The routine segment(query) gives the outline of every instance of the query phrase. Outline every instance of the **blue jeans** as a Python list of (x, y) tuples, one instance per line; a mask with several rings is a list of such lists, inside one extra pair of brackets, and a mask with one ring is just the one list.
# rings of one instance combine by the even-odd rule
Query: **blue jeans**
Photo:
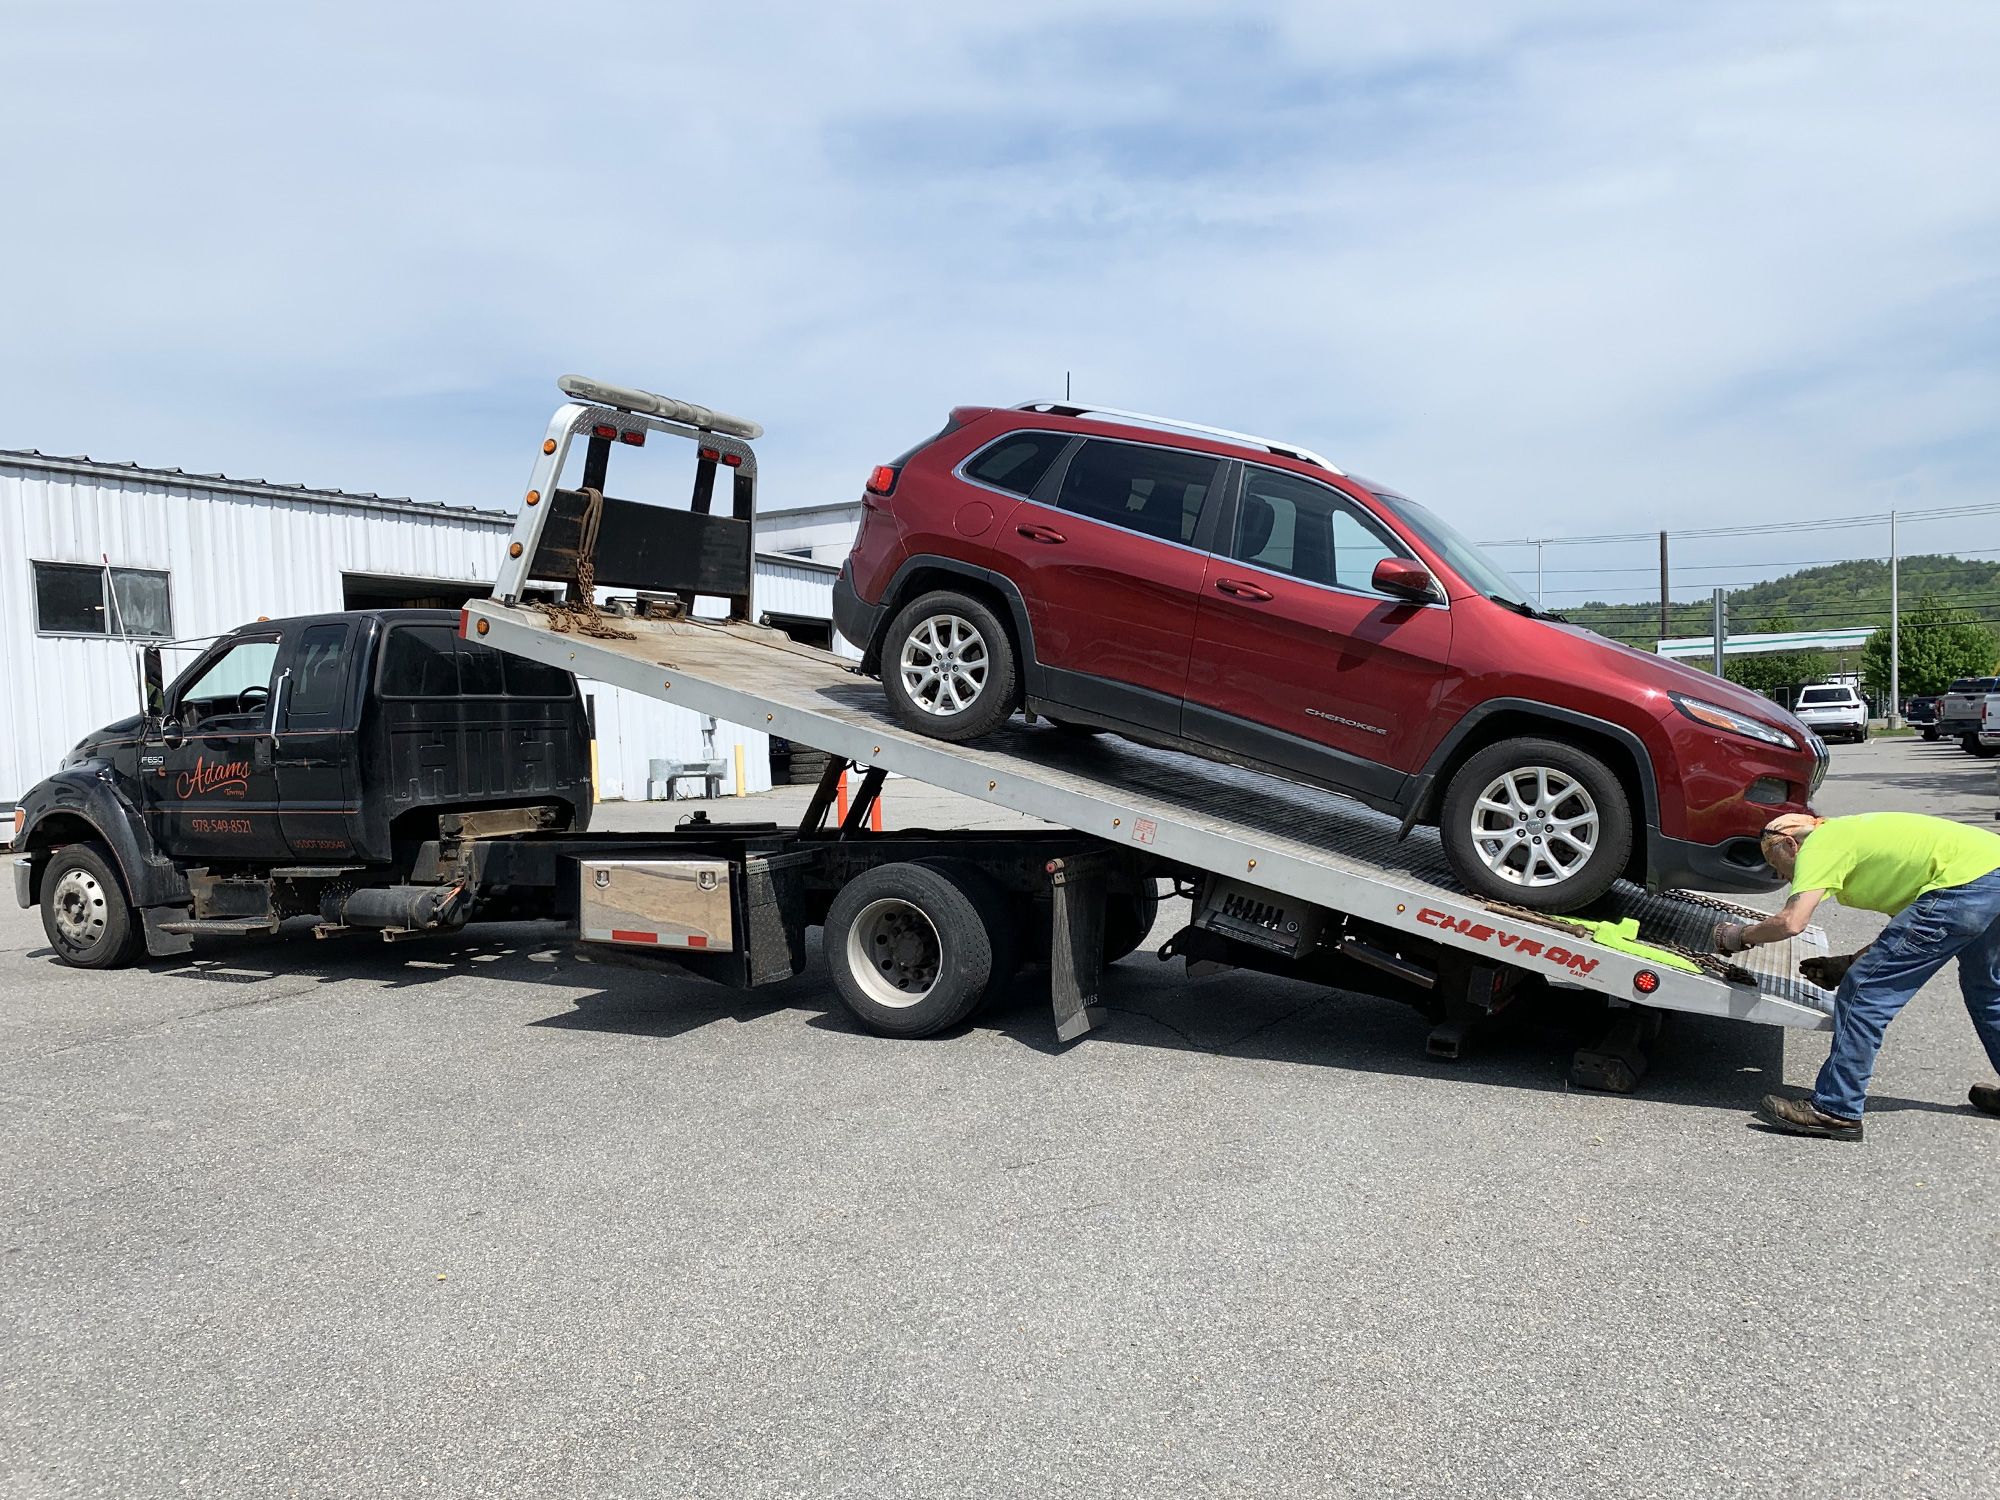
[(2000, 870), (1967, 884), (1929, 892), (1892, 919), (1846, 974), (1836, 993), (1832, 1050), (1817, 1079), (1812, 1102), (1824, 1113), (1855, 1121), (1862, 1117), (1866, 1092), (1888, 1021), (1953, 957), (1958, 958), (1960, 989), (1979, 1036), (1996, 1069), (2000, 1071)]

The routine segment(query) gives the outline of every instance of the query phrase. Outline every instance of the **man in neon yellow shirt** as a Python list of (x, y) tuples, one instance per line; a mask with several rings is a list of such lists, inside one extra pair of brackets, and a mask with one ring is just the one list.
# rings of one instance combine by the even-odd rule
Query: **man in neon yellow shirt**
[[(1833, 1044), (1809, 1102), (1766, 1095), (1759, 1113), (1773, 1127), (1791, 1133), (1860, 1141), (1867, 1086), (1889, 1021), (1947, 961), (1958, 958), (1961, 992), (1988, 1056), (2000, 1071), (2000, 835), (1951, 820), (1903, 812), (1876, 812), (1831, 819), (1805, 814), (1781, 815), (1762, 830), (1762, 854), (1774, 870), (1791, 881), (1792, 893), (1778, 915), (1750, 925), (1725, 924), (1717, 930), (1717, 947), (1726, 953), (1799, 935), (1822, 899), (1831, 896), (1850, 909), (1873, 910), (1892, 917), (1875, 940), (1853, 956), (1810, 961), (1802, 968), (1815, 982), (1837, 985)], [(1975, 1084), (1969, 1098), (1978, 1109), (2000, 1116), (2000, 1087)]]

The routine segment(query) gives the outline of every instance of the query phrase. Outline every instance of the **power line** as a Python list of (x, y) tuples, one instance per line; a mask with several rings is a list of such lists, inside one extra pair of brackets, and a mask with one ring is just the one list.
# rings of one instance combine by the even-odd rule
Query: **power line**
[[(1845, 517), (1670, 531), (1669, 538), (1695, 538), (1851, 529), (1888, 523), (1889, 511)], [(1656, 531), (1571, 537), (1517, 538), (1478, 544), (1485, 547), (1555, 545), (1590, 545), (1627, 542), (1649, 542), (1658, 538)], [(2000, 513), (2000, 504), (1986, 503), (1895, 512), (1900, 523), (1909, 524), (1930, 520), (1954, 519), (1966, 516)]]
[[(1675, 574), (1701, 572), (1791, 568), (1797, 569), (1857, 562), (1875, 563), (1886, 568), (1888, 561), (1887, 557), (1852, 556), (1848, 557), (1780, 560), (1719, 564), (1690, 564), (1673, 568)], [(1597, 575), (1619, 573), (1657, 574), (1657, 565), (1626, 567), (1547, 568), (1543, 571), (1549, 575)], [(1899, 559), (1905, 569), (1922, 558), (1943, 557), (1953, 561), (1988, 555), (2000, 555), (2000, 548), (1956, 549), (1950, 554), (1907, 554)], [(1950, 569), (1926, 568), (1926, 572), (1950, 571)], [(1991, 566), (1968, 562), (1968, 568)]]

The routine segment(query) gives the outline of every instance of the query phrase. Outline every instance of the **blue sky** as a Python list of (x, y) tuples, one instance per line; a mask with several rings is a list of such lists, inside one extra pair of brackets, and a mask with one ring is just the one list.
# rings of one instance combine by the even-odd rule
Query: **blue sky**
[[(1688, 528), (2000, 500), (2000, 8), (1984, 2), (1606, 5), (1423, 0), (1390, 6), (1037, 4), (451, 6), (39, 5), (0, 2), (0, 151), (11, 210), (0, 261), (0, 444), (464, 502), (510, 503), (563, 370), (582, 370), (761, 419), (767, 503), (838, 501), (958, 404), (1059, 395), (1068, 369), (1079, 397), (1286, 436), (1419, 496), (1479, 538)], [(1680, 546), (1682, 596), (1756, 575), (1700, 567), (1881, 552), (1880, 529)], [(1649, 548), (1551, 548), (1563, 589), (1648, 588)], [(1905, 549), (2000, 549), (1996, 517), (1911, 525)]]

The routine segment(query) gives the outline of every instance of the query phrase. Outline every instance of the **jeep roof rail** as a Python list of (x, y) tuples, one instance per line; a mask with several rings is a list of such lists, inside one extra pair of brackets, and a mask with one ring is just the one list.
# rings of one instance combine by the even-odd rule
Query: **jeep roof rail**
[(1030, 401), (1017, 404), (1013, 409), (1074, 417), (1093, 416), (1117, 418), (1160, 427), (1197, 433), (1267, 450), (1272, 453), (1310, 463), (1344, 477), (1346, 472), (1317, 453), (1298, 445), (1252, 434), (1151, 414), (1116, 408), (1051, 401)]

